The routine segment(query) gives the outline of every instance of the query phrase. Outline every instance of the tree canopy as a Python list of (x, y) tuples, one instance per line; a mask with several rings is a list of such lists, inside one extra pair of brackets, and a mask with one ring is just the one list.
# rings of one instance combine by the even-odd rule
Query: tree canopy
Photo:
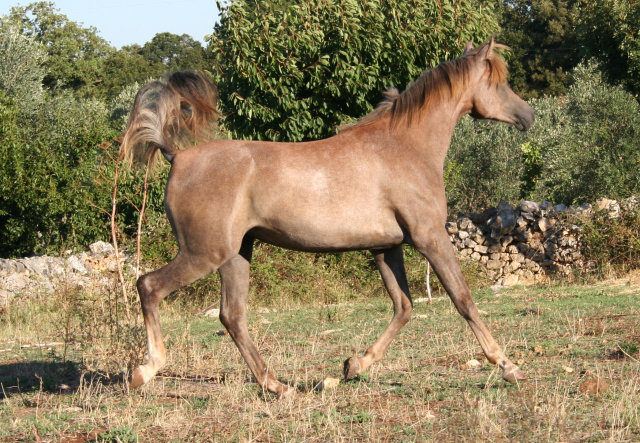
[(209, 44), (225, 117), (224, 124), (235, 137), (295, 141), (320, 138), (333, 133), (336, 126), (365, 115), (382, 99), (381, 91), (391, 86), (405, 87), (426, 68), (434, 67), (443, 60), (459, 56), (464, 45), (469, 40), (481, 42), (498, 29), (492, 8), (474, 0), (392, 0), (384, 2), (345, 0), (334, 2), (314, 1), (240, 0), (221, 7), (221, 16)]

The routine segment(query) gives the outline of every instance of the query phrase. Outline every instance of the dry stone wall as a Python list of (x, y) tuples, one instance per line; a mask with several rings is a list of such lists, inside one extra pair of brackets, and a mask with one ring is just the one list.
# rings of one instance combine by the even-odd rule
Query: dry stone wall
[[(498, 284), (509, 286), (520, 284), (534, 284), (547, 280), (553, 276), (569, 276), (576, 270), (587, 270), (594, 265), (586, 261), (581, 253), (580, 234), (581, 228), (575, 222), (577, 217), (588, 217), (596, 210), (608, 209), (610, 217), (616, 217), (620, 210), (620, 204), (613, 200), (599, 199), (594, 210), (591, 204), (585, 204), (579, 207), (568, 207), (564, 205), (554, 205), (546, 201), (541, 202), (523, 201), (516, 207), (503, 202), (494, 208), (470, 215), (460, 214), (456, 222), (447, 222), (446, 227), (455, 250), (464, 259), (476, 260), (486, 267), (488, 276)], [(632, 198), (622, 203), (630, 207), (638, 205), (638, 199)]]
[[(113, 246), (105, 242), (98, 242), (90, 245), (88, 252), (84, 252), (80, 254), (70, 254), (65, 257), (38, 256), (15, 260), (5, 259), (0, 259), (0, 305), (7, 303), (17, 298), (51, 294), (55, 291), (67, 287), (77, 287), (103, 289), (113, 285), (117, 265)], [(123, 260), (130, 261), (130, 257), (126, 256)]]

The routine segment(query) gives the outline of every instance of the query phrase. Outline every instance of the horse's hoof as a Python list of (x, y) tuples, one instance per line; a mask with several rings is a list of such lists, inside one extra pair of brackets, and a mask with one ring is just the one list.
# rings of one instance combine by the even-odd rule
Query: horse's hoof
[(361, 369), (360, 364), (358, 357), (354, 356), (345, 361), (343, 367), (343, 373), (345, 381), (352, 378), (356, 376), (360, 373)]
[(136, 389), (141, 386), (145, 384), (151, 377), (145, 377), (145, 372), (143, 366), (138, 366), (132, 373), (132, 374), (129, 386), (130, 389)]
[(515, 383), (521, 381), (527, 380), (527, 377), (518, 366), (514, 365), (510, 367), (505, 367), (503, 370), (503, 379), (510, 383)]
[(282, 388), (278, 391), (277, 395), (278, 399), (286, 399), (293, 398), (297, 390), (287, 385), (282, 385)]

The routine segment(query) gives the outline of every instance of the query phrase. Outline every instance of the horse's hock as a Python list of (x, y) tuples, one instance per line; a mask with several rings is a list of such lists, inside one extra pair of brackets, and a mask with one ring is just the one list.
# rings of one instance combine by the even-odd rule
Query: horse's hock
[(474, 260), (483, 264), (490, 279), (498, 284), (507, 286), (541, 283), (555, 276), (567, 277), (578, 271), (587, 270), (594, 266), (581, 255), (581, 228), (576, 222), (577, 217), (590, 217), (594, 211), (607, 210), (611, 217), (618, 217), (621, 205), (636, 210), (640, 201), (636, 198), (630, 198), (620, 202), (603, 198), (597, 201), (595, 209), (591, 204), (584, 204), (578, 207), (568, 207), (564, 205), (554, 205), (546, 201), (539, 203), (523, 200), (518, 207), (502, 202), (496, 207), (471, 215), (459, 214), (457, 221), (447, 223), (446, 228), (456, 251), (463, 259)]

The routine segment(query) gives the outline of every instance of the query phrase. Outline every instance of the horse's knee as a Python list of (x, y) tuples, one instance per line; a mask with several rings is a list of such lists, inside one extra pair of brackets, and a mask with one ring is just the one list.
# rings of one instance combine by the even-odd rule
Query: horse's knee
[(240, 310), (228, 307), (223, 307), (220, 312), (219, 317), (220, 321), (227, 330), (235, 329), (234, 328), (239, 322), (242, 316)]
[(470, 293), (465, 293), (463, 296), (457, 297), (453, 300), (456, 308), (459, 313), (465, 320), (469, 320), (478, 316), (478, 311), (474, 301), (473, 300)]

